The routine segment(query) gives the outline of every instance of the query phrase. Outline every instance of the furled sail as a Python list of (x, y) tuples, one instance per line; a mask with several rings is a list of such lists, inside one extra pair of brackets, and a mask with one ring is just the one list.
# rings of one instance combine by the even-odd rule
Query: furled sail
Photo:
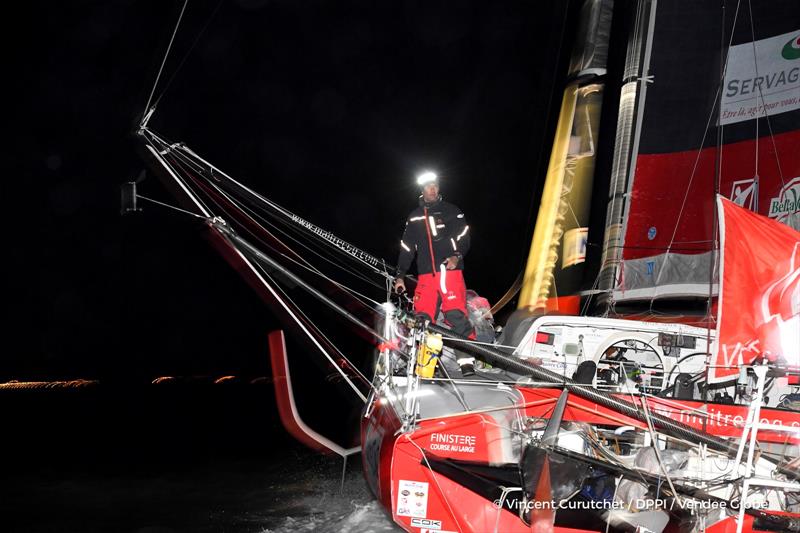
[(557, 127), (518, 304), (519, 309), (527, 311), (556, 311), (568, 314), (578, 314), (580, 297), (578, 293), (584, 276), (591, 202), (599, 129), (613, 8), (613, 0), (586, 0), (582, 5), (577, 39), (573, 47), (568, 74), (569, 81), (564, 89)]

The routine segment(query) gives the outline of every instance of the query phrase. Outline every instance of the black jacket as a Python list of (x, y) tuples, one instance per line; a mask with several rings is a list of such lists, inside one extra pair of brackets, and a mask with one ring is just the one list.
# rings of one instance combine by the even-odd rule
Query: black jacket
[(460, 257), (456, 269), (462, 270), (464, 266), (463, 257), (467, 254), (470, 244), (469, 228), (461, 210), (452, 204), (442, 201), (441, 196), (437, 202), (425, 203), (420, 196), (420, 206), (409, 214), (400, 244), (400, 251), (397, 263), (399, 277), (405, 276), (415, 255), (417, 259), (417, 274), (433, 273), (439, 270), (439, 266), (449, 257), (454, 256)]

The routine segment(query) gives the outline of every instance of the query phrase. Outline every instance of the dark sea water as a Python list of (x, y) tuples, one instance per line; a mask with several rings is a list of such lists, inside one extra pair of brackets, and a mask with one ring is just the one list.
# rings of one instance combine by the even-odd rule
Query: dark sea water
[(399, 531), (370, 494), (363, 479), (359, 456), (349, 459), (342, 484), (342, 458), (313, 453), (285, 434), (271, 406), (271, 386), (207, 386), (109, 388), (100, 386), (90, 390), (34, 391), (0, 391), (0, 407), (3, 413), (1, 450), (3, 472), (0, 485), (0, 532), (114, 532), (147, 533), (190, 532), (282, 532)]

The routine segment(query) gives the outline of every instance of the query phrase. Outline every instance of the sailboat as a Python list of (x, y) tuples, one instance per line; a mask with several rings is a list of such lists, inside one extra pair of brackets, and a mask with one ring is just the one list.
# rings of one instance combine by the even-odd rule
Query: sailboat
[[(587, 0), (581, 14), (582, 40), (576, 45), (519, 302), (519, 311), (496, 342), (475, 342), (414, 315), (408, 301), (390, 294), (393, 266), (282, 207), (233, 178), (182, 143), (171, 141), (148, 126), (152, 108), (136, 129), (145, 159), (183, 205), (206, 227), (211, 242), (312, 352), (325, 359), (363, 404), (360, 447), (340, 446), (304, 423), (294, 403), (284, 332), (270, 334), (270, 350), (281, 417), (288, 431), (312, 447), (349, 457), (360, 452), (367, 484), (394, 521), (407, 531), (731, 531), (800, 531), (800, 413), (792, 408), (800, 369), (800, 235), (796, 227), (795, 174), (800, 175), (796, 151), (786, 159), (782, 147), (798, 144), (798, 103), (777, 93), (778, 79), (796, 92), (800, 86), (791, 70), (746, 77), (747, 49), (753, 64), (777, 50), (788, 63), (800, 47), (800, 26), (732, 44), (741, 31), (723, 15), (720, 34), (730, 36), (714, 102), (718, 141), (673, 154), (659, 150), (651, 128), (661, 85), (659, 71), (648, 73), (666, 53), (662, 44), (689, 16), (668, 3), (642, 0), (634, 7)], [(592, 188), (601, 146), (598, 120), (608, 83), (607, 54), (612, 24), (618, 16), (627, 17), (630, 35), (609, 187), (604, 245), (596, 274), (590, 267)], [(778, 180), (756, 149), (757, 175), (748, 183), (720, 170), (723, 150), (739, 149), (743, 127), (763, 122), (752, 143), (767, 129)], [(376, 349), (375, 359), (366, 373), (338, 346), (341, 335), (359, 336)], [(688, 301), (707, 306), (699, 320), (674, 320), (659, 307), (663, 300)], [(738, 109), (752, 102), (733, 98), (761, 77), (751, 119), (737, 121)], [(678, 219), (674, 230), (666, 232), (643, 214), (664, 200), (672, 208), (657, 216)], [(464, 351), (485, 363), (472, 377), (462, 376), (455, 359)], [(788, 2), (747, 2), (753, 12), (792, 12)], [(666, 176), (688, 180), (690, 187), (662, 197)], [(326, 331), (311, 313), (330, 310), (335, 331)], [(695, 194), (697, 171), (706, 172), (710, 195)], [(123, 189), (127, 210), (136, 210), (136, 183)], [(702, 21), (716, 13), (717, 2), (707, 2)], [(767, 218), (746, 210), (769, 203)], [(733, 179), (732, 201), (720, 195)], [(735, 137), (725, 140), (722, 125)]]

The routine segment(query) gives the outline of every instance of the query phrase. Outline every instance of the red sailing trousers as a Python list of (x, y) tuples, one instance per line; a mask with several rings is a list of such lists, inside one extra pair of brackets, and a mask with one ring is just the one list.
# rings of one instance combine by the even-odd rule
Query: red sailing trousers
[(462, 270), (441, 270), (435, 274), (425, 274), (419, 275), (414, 297), (414, 309), (417, 314), (424, 313), (435, 322), (441, 301), (441, 311), (446, 317), (454, 311), (462, 312), (463, 319), (456, 321), (446, 320), (453, 326), (461, 326), (451, 322), (462, 322), (466, 326), (458, 329), (466, 329), (466, 331), (457, 331), (457, 333), (474, 338), (474, 332), (469, 324), (466, 306), (466, 288)]

